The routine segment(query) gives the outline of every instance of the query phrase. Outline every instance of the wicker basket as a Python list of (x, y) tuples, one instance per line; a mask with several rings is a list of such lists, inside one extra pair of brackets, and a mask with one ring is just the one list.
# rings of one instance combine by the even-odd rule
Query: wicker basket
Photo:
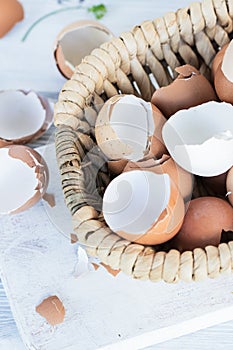
[(145, 21), (128, 32), (123, 33), (119, 38), (115, 38), (96, 49), (77, 66), (71, 79), (65, 83), (55, 107), (56, 141), (57, 156), (66, 203), (72, 214), (74, 230), (80, 243), (85, 245), (88, 253), (99, 258), (102, 262), (114, 269), (119, 269), (137, 279), (156, 281), (163, 280), (170, 283), (180, 280), (188, 281), (195, 280), (201, 280), (207, 277), (214, 278), (222, 273), (230, 273), (233, 267), (233, 242), (221, 243), (218, 247), (208, 246), (204, 249), (199, 248), (181, 253), (173, 249), (169, 250), (169, 244), (165, 249), (159, 246), (147, 247), (120, 238), (106, 226), (101, 210), (101, 195), (110, 180), (105, 158), (96, 145), (94, 128), (98, 110), (108, 98), (119, 93), (140, 95), (144, 99), (149, 101), (155, 88), (155, 82), (160, 86), (164, 86), (170, 83), (176, 75), (175, 68), (181, 64), (188, 63), (196, 67), (209, 79), (211, 63), (218, 49), (230, 40), (233, 35), (233, 0), (205, 0), (201, 3), (195, 2), (186, 8), (180, 9), (175, 13), (169, 12), (162, 18), (158, 18), (153, 21)]

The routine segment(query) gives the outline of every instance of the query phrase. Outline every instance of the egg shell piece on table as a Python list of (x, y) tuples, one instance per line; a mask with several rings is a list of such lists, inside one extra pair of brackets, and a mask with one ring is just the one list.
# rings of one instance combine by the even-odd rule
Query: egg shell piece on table
[(226, 178), (226, 182), (227, 196), (232, 206), (233, 206), (233, 166), (228, 172)]
[(51, 126), (53, 118), (53, 110), (48, 100), (40, 96), (36, 93), (32, 91), (27, 92), (20, 90), (7, 90), (3, 91), (0, 91), (0, 148), (12, 144), (21, 144), (26, 143), (39, 137)]
[(232, 63), (233, 59), (233, 40), (231, 40), (231, 41), (226, 48), (225, 51), (221, 57), (219, 65), (214, 76), (214, 83), (217, 94), (220, 99), (221, 100), (233, 104), (233, 67)]
[(177, 111), (199, 105), (206, 102), (214, 100), (216, 101), (217, 97), (212, 86), (208, 80), (195, 68), (188, 64), (176, 68), (176, 72), (179, 73), (178, 77), (169, 85), (161, 88), (155, 91), (152, 97), (151, 101), (154, 105), (158, 107), (166, 118), (168, 118), (172, 115), (176, 113)]
[(94, 48), (99, 48), (101, 44), (110, 40), (113, 36), (109, 29), (99, 22), (95, 21), (87, 20), (80, 20), (69, 25), (62, 29), (56, 38), (54, 54), (57, 66), (60, 72), (67, 78), (71, 78), (77, 65), (80, 64), (83, 58), (91, 53)]
[(13, 28), (16, 24), (18, 22), (22, 21), (24, 17), (24, 12), (22, 4), (16, 0), (0, 0), (0, 38), (1, 38)]
[(129, 161), (124, 169), (124, 172), (135, 170), (139, 170), (155, 172), (153, 173), (157, 174), (168, 174), (172, 180), (176, 185), (179, 191), (185, 202), (191, 199), (193, 188), (193, 178), (192, 174), (186, 171), (178, 165), (175, 162), (171, 157), (167, 155), (163, 155), (160, 159), (157, 160), (153, 158), (136, 162)]
[(233, 105), (226, 103), (220, 103), (212, 101), (186, 110), (179, 111), (170, 118), (163, 127), (162, 133), (164, 142), (172, 158), (183, 168), (189, 172), (201, 176), (215, 176), (225, 173), (233, 164), (233, 111)]
[(156, 174), (146, 171), (139, 171), (138, 170), (123, 173), (112, 180), (106, 189), (103, 199), (103, 213), (105, 220), (109, 227), (121, 237), (134, 242), (147, 245), (159, 244), (169, 240), (178, 232), (183, 221), (184, 213), (184, 202), (177, 188), (167, 174)]
[(143, 101), (144, 100), (133, 95), (117, 95), (108, 100), (101, 109), (96, 120), (95, 131), (97, 143), (103, 153), (107, 156), (109, 160), (118, 160), (122, 159), (135, 160), (141, 159), (151, 151), (156, 151), (163, 154), (166, 149), (162, 141), (161, 129), (165, 122), (165, 118), (152, 107), (151, 103)]
[(204, 248), (209, 245), (218, 246), (220, 242), (222, 230), (229, 231), (233, 230), (233, 209), (227, 201), (216, 197), (201, 197), (192, 200), (189, 204), (188, 209), (184, 218), (183, 224), (179, 232), (174, 239), (172, 243), (173, 247), (179, 250), (179, 251), (192, 250), (196, 248)]
[(41, 199), (46, 191), (48, 183), (48, 177), (49, 177), (47, 165), (38, 152), (28, 147), (20, 145), (11, 145), (11, 146), (0, 148), (0, 166), (1, 170), (0, 175), (0, 215), (18, 213), (24, 210), (28, 209)]
[(64, 321), (65, 313), (65, 309), (62, 302), (61, 301), (58, 297), (54, 295), (55, 296), (50, 296), (42, 301), (36, 308), (36, 312), (46, 319), (48, 323), (54, 326), (63, 322)]

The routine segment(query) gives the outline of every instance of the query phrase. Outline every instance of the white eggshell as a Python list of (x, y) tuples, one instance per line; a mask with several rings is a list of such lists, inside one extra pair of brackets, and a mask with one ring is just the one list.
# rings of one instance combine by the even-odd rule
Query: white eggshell
[(226, 103), (220, 103), (212, 101), (186, 110), (177, 111), (165, 124), (162, 131), (164, 142), (170, 154), (177, 163), (186, 170), (196, 175), (203, 176), (217, 176), (227, 171), (233, 164), (233, 105)]

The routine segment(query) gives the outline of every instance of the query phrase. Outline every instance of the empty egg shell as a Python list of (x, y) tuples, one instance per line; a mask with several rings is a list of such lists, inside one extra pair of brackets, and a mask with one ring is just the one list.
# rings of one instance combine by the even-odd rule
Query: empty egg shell
[(162, 131), (164, 142), (172, 158), (184, 169), (196, 175), (205, 176), (215, 176), (225, 173), (233, 164), (233, 117), (233, 107), (231, 104), (214, 102), (205, 103), (199, 106), (193, 107), (187, 110), (183, 110), (179, 111), (168, 120), (164, 126)]
[(16, 23), (24, 19), (24, 11), (22, 6), (21, 3), (16, 0), (0, 0), (0, 38), (2, 37), (14, 27)]
[(233, 167), (228, 171), (226, 181), (226, 186), (228, 197), (229, 200), (232, 206), (233, 206)]
[(169, 240), (178, 232), (182, 224), (184, 213), (184, 202), (178, 190), (167, 174), (157, 174), (147, 171), (130, 171), (122, 174), (112, 180), (106, 189), (103, 199), (103, 215), (108, 226), (120, 236), (131, 241), (147, 245), (159, 244)]
[(100, 22), (87, 20), (81, 20), (65, 27), (58, 35), (56, 39), (55, 48), (54, 54), (57, 66), (59, 70), (66, 78), (70, 78), (74, 72), (75, 67), (80, 63), (84, 57), (90, 54), (93, 49), (98, 48), (102, 44), (112, 38), (112, 35), (108, 28), (107, 28), (102, 24)]
[(177, 78), (169, 85), (161, 88), (155, 91), (152, 97), (151, 102), (160, 109), (166, 118), (168, 118), (179, 110), (185, 109), (213, 100), (217, 100), (216, 94), (209, 81), (195, 68), (188, 64), (183, 66), (177, 67), (176, 70), (179, 74)]
[(48, 182), (48, 169), (46, 164), (41, 155), (34, 150), (28, 147), (20, 145), (11, 145), (11, 146), (0, 148), (0, 166), (1, 170), (0, 175), (0, 214), (13, 214), (20, 212), (29, 208), (42, 198), (47, 188)]
[(162, 159), (155, 160), (153, 158), (136, 162), (131, 162), (133, 161), (128, 162), (124, 170), (124, 172), (135, 170), (139, 170), (155, 172), (153, 173), (157, 174), (168, 174), (179, 190), (181, 195), (186, 202), (191, 199), (193, 187), (193, 176), (175, 163), (175, 162), (171, 157), (167, 155), (163, 155)]
[(192, 250), (195, 248), (204, 248), (209, 245), (217, 246), (220, 242), (222, 230), (229, 231), (233, 229), (233, 209), (228, 202), (222, 199), (214, 197), (201, 197), (192, 200), (189, 204), (182, 226), (179, 232), (173, 240), (173, 247), (178, 249), (181, 251), (188, 250)]
[(111, 160), (119, 160), (123, 159), (132, 160), (138, 160), (142, 158), (150, 152), (155, 152), (161, 155), (166, 149), (162, 141), (161, 129), (165, 122), (161, 113), (158, 113), (156, 108), (153, 111), (151, 103), (145, 102), (144, 100), (133, 95), (116, 95), (109, 99), (103, 106), (98, 115), (96, 122), (95, 131), (97, 143), (104, 154)]
[(217, 94), (220, 100), (223, 101), (233, 104), (233, 68), (232, 64), (233, 56), (233, 39), (228, 45), (225, 50), (225, 51), (221, 57), (220, 62), (214, 76), (214, 83)]
[(53, 118), (53, 111), (47, 99), (40, 96), (32, 91), (27, 92), (19, 90), (7, 90), (3, 91), (0, 91), (0, 148), (12, 144), (22, 144), (33, 140), (41, 136), (51, 125)]

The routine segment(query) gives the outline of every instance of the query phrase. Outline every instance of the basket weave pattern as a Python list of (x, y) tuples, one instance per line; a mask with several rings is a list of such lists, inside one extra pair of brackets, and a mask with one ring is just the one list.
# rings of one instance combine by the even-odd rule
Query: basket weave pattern
[(230, 273), (233, 267), (233, 242), (221, 243), (218, 247), (208, 246), (204, 249), (199, 248), (181, 253), (173, 248), (169, 252), (162, 251), (157, 247), (147, 247), (122, 239), (106, 226), (101, 210), (101, 194), (110, 180), (105, 158), (96, 145), (94, 127), (98, 112), (107, 99), (119, 93), (136, 94), (149, 102), (155, 89), (155, 85), (164, 86), (168, 85), (176, 76), (175, 67), (187, 63), (197, 67), (209, 80), (212, 61), (218, 49), (228, 42), (233, 37), (233, 0), (205, 0), (201, 3), (195, 2), (186, 8), (180, 9), (175, 13), (166, 13), (163, 18), (158, 18), (153, 21), (145, 21), (128, 32), (123, 33), (119, 38), (115, 38), (96, 49), (77, 66), (73, 75), (64, 85), (55, 106), (56, 142), (57, 156), (66, 203), (72, 214), (74, 230), (80, 242), (86, 246), (87, 251), (90, 255), (97, 256), (101, 261), (115, 269), (119, 269), (134, 278), (155, 281), (163, 280), (170, 283), (180, 280), (188, 281), (195, 280), (201, 280), (207, 277), (213, 278), (222, 273)]

